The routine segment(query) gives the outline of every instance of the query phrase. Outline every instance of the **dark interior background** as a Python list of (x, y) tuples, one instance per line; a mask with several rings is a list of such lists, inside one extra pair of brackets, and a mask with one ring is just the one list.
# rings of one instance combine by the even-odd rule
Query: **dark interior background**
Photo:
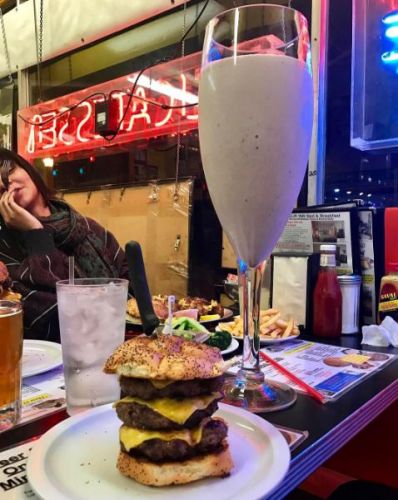
[[(363, 152), (350, 146), (350, 117), (352, 30), (352, 0), (330, 0), (330, 10), (328, 69), (327, 130), (325, 175), (325, 202), (342, 202), (360, 198), (365, 205), (378, 206), (389, 206), (398, 205), (398, 149), (382, 150), (371, 152)], [(390, 9), (386, 1), (386, 12)]]

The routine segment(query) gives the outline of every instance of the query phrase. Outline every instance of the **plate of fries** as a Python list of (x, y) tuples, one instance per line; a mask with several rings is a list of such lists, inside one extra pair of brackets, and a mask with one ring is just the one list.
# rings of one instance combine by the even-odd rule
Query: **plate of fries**
[[(285, 319), (282, 314), (278, 309), (272, 308), (270, 309), (260, 311), (260, 344), (262, 345), (283, 342), (299, 337), (300, 332), (297, 324), (293, 318)], [(235, 316), (233, 321), (219, 323), (216, 329), (227, 330), (235, 339), (242, 339), (243, 335), (243, 321), (240, 316)]]

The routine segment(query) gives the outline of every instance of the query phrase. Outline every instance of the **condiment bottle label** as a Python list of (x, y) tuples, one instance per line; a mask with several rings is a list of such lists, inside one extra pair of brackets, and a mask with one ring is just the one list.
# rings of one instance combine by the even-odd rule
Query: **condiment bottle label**
[(384, 283), (382, 282), (379, 301), (380, 322), (387, 316), (391, 316), (394, 320), (398, 319), (398, 289), (396, 280), (386, 280)]
[(335, 267), (336, 265), (336, 261), (335, 254), (326, 254), (322, 253), (320, 259), (320, 266), (323, 267)]
[(390, 311), (397, 310), (398, 308), (398, 300), (392, 300), (390, 301), (384, 302), (380, 302), (379, 307), (379, 311)]

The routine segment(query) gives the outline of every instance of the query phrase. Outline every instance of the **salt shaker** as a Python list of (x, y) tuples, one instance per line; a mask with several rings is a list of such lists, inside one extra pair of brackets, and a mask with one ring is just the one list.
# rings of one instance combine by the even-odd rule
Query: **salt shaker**
[(350, 334), (357, 333), (359, 329), (360, 292), (361, 284), (361, 276), (357, 275), (340, 275), (338, 278), (342, 294), (342, 334)]

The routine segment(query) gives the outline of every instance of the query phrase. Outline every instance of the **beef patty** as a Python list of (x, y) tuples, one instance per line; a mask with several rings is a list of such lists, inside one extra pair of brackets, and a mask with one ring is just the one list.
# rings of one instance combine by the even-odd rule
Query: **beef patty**
[(156, 388), (149, 380), (145, 379), (133, 378), (121, 376), (119, 380), (123, 397), (128, 396), (138, 397), (145, 400), (168, 397), (175, 398), (179, 398), (194, 397), (199, 395), (208, 394), (219, 391), (222, 387), (224, 379), (223, 375), (218, 377), (206, 379), (196, 379), (184, 381), (179, 381), (173, 382), (161, 389)]
[(217, 400), (215, 400), (204, 409), (195, 411), (186, 421), (183, 425), (178, 424), (143, 404), (137, 403), (118, 402), (116, 406), (116, 411), (119, 418), (126, 426), (143, 429), (165, 431), (186, 428), (190, 429), (196, 427), (200, 423), (203, 418), (211, 416), (218, 408)]
[(226, 423), (220, 419), (209, 419), (203, 423), (202, 437), (200, 442), (194, 446), (190, 446), (186, 441), (178, 439), (168, 441), (164, 441), (158, 438), (149, 440), (134, 448), (127, 452), (121, 442), (121, 450), (134, 457), (142, 457), (154, 462), (182, 461), (195, 456), (220, 451), (223, 449), (223, 440), (226, 438), (228, 429)]

